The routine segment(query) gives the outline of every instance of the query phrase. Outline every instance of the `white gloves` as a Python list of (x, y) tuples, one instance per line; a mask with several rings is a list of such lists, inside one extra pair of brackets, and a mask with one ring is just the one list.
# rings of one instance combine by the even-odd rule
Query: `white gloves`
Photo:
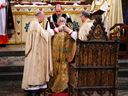
[(77, 32), (73, 31), (70, 36), (75, 40), (77, 39)]
[(65, 31), (69, 34), (70, 34), (74, 31), (66, 26), (64, 27), (64, 31)]
[(54, 28), (54, 32), (56, 33), (64, 31), (67, 32), (75, 41), (77, 38), (77, 32), (74, 31), (68, 27), (64, 25), (62, 25), (56, 28)]
[(59, 32), (63, 31), (66, 26), (64, 25), (62, 25), (58, 27)]
[(68, 33), (69, 34), (70, 34), (74, 31), (73, 30), (64, 25), (62, 25), (56, 28), (54, 28), (55, 33), (56, 32), (60, 32), (64, 31)]
[(64, 31), (68, 33), (71, 37), (72, 39), (76, 40), (77, 38), (77, 32), (76, 32), (64, 25), (62, 25), (58, 27), (53, 29), (47, 30), (50, 32), (51, 36), (54, 36), (55, 34), (56, 33)]
[(61, 25), (61, 26), (54, 28), (54, 32), (57, 32), (55, 33), (63, 31), (65, 26), (66, 25)]

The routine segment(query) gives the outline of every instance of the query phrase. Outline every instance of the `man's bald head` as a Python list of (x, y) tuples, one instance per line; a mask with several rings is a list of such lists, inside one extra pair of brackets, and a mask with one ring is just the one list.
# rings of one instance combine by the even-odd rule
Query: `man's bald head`
[(56, 4), (58, 5), (55, 5), (55, 10), (58, 9), (63, 9), (61, 5), (60, 4)]
[(44, 11), (40, 11), (35, 14), (35, 15), (39, 21), (40, 24), (44, 19), (45, 17)]

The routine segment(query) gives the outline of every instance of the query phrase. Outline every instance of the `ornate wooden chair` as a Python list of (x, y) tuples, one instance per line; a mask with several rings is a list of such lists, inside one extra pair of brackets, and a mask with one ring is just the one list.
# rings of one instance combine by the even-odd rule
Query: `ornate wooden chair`
[(119, 58), (124, 58), (122, 59), (127, 58), (128, 58), (128, 25), (122, 24), (118, 24), (114, 25), (111, 29), (111, 30), (116, 28), (117, 29), (116, 32), (110, 34), (110, 38), (111, 40), (115, 39), (119, 39), (120, 40), (119, 51)]
[(117, 96), (116, 87), (117, 89), (117, 73), (118, 55), (118, 45), (119, 45), (118, 41), (110, 40), (108, 38), (106, 34), (105, 30), (101, 21), (101, 18), (97, 16), (97, 17), (95, 16), (96, 23), (95, 21), (91, 31), (89, 32), (88, 39), (87, 41), (82, 41), (78, 39), (76, 45), (77, 43), (76, 49), (75, 60), (73, 63), (69, 64), (69, 96)]

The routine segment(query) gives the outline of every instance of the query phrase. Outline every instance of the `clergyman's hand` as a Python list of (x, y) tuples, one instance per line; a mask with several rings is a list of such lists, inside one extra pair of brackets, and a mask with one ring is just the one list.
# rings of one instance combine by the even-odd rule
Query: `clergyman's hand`
[(64, 26), (66, 25), (61, 25), (61, 26), (54, 28), (54, 32), (56, 33), (60, 32), (64, 30)]
[(62, 25), (58, 27), (59, 32), (63, 31), (65, 26), (66, 25)]
[(64, 31), (65, 31), (69, 34), (70, 34), (74, 31), (73, 30), (66, 26), (64, 27)]

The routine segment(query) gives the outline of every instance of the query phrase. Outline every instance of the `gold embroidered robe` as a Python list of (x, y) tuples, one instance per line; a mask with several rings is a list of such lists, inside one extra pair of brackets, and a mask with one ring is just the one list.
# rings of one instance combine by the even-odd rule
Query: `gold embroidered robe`
[(75, 41), (71, 38), (69, 34), (65, 32), (61, 32), (57, 33), (53, 38), (52, 45), (52, 52), (53, 68), (53, 78), (51, 80), (51, 90), (56, 93), (57, 93), (64, 91), (67, 87), (68, 89), (68, 83), (69, 79), (68, 74), (68, 62), (72, 60), (74, 56), (75, 50), (74, 51), (75, 47)]

